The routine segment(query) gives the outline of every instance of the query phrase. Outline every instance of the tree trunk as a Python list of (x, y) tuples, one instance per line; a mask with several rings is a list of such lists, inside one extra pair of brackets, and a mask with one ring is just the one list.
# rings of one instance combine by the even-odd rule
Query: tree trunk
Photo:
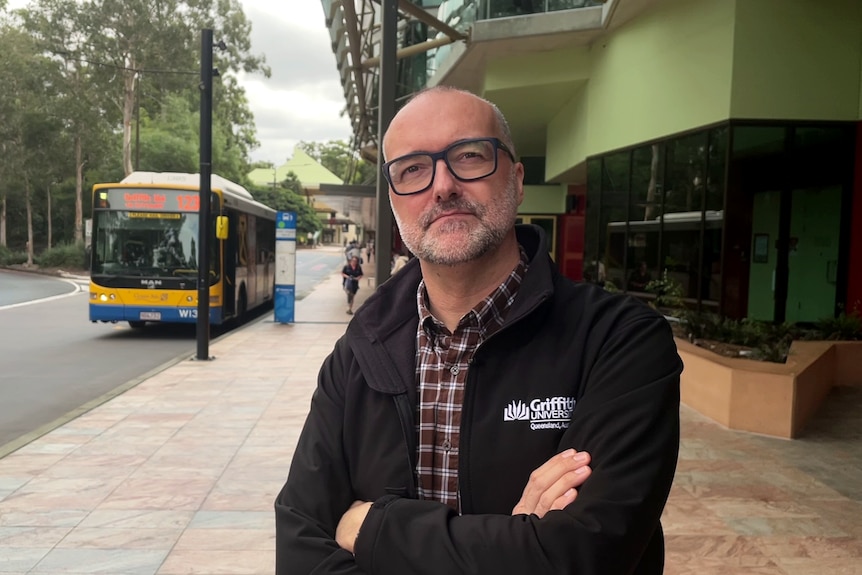
[(28, 237), (27, 246), (27, 267), (33, 266), (34, 261), (33, 254), (34, 250), (33, 245), (32, 207), (31, 202), (31, 192), (29, 179), (25, 177), (25, 202), (26, 208), (27, 230)]
[(647, 203), (644, 214), (644, 221), (652, 220), (656, 209), (655, 203), (657, 187), (657, 175), (659, 160), (659, 148), (657, 144), (652, 144), (651, 149), (650, 178), (648, 186), (646, 202)]
[(50, 183), (46, 187), (47, 193), (47, 247), (49, 250), (52, 246), (52, 207), (51, 194)]
[(127, 177), (133, 170), (131, 152), (131, 127), (135, 101), (135, 88), (137, 77), (137, 72), (133, 71), (135, 66), (134, 60), (129, 60), (129, 67), (131, 70), (124, 72), (123, 116), (123, 162), (124, 172)]
[(0, 246), (7, 246), (6, 218), (7, 212), (7, 201), (5, 191), (0, 198)]
[(75, 139), (75, 161), (76, 173), (75, 196), (75, 219), (74, 240), (76, 245), (82, 245), (84, 240), (83, 233), (83, 216), (82, 199), (83, 177), (83, 168), (85, 163), (82, 158), (83, 157), (81, 137), (78, 134)]

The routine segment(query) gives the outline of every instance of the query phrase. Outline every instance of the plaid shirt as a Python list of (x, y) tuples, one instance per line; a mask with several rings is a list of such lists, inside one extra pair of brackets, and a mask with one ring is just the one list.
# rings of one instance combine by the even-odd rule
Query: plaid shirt
[(417, 301), (420, 319), (417, 334), (417, 382), (419, 393), (418, 419), (419, 451), (417, 472), (419, 479), (419, 498), (443, 502), (460, 512), (458, 485), (459, 453), (461, 414), (469, 364), (479, 346), (499, 329), (516, 296), (527, 269), (527, 257), (522, 247), (520, 261), (503, 283), (462, 317), (454, 333), (450, 333), (443, 323), (432, 316), (427, 305), (427, 292), (423, 279), (417, 291)]

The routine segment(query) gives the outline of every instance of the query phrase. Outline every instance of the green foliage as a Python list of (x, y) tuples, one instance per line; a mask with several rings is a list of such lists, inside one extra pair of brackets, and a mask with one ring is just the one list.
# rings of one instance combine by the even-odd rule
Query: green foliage
[(682, 326), (690, 340), (711, 340), (753, 349), (750, 358), (764, 361), (785, 362), (792, 341), (799, 338), (801, 331), (791, 324), (775, 324), (747, 319), (737, 320), (713, 314), (686, 311), (682, 315)]
[(40, 267), (47, 268), (62, 268), (70, 270), (81, 270), (87, 268), (85, 248), (81, 245), (71, 244), (65, 244), (48, 249), (43, 252), (36, 258), (36, 262)]
[[(213, 171), (241, 184), (247, 175), (250, 150), (257, 146), (254, 121), (245, 92), (237, 80), (238, 73), (271, 75), (263, 57), (251, 54), (250, 25), (239, 0), (200, 3), (196, 0), (130, 0), (120, 3), (110, 0), (34, 0), (13, 14), (0, 11), (0, 139), (0, 197), (7, 199), (7, 236), (10, 247), (23, 247), (31, 234), (34, 251), (46, 246), (50, 224), (53, 242), (80, 241), (84, 217), (89, 217), (89, 191), (94, 183), (119, 181), (130, 167), (143, 170), (196, 172), (199, 168), (198, 145), (200, 92), (198, 88), (201, 28), (213, 28), (215, 41), (225, 41), (226, 50), (214, 50), (214, 65), (220, 72), (213, 85)], [(139, 127), (140, 150), (136, 148), (135, 128)], [(28, 229), (28, 213), (32, 214), (32, 231)], [(51, 196), (50, 222), (47, 196)]]
[(757, 347), (752, 353), (750, 357), (755, 360), (778, 363), (785, 363), (788, 357), (792, 340), (784, 339), (779, 339), (766, 342)]
[(27, 260), (27, 254), (23, 251), (13, 251), (6, 246), (0, 245), (0, 265), (6, 266), (24, 264)]
[(334, 140), (325, 142), (299, 142), (298, 147), (348, 184), (354, 184), (373, 183), (376, 179), (376, 165), (367, 162), (359, 157), (346, 141), (340, 140)]
[(843, 310), (835, 318), (824, 318), (815, 323), (814, 327), (809, 333), (807, 339), (811, 339), (835, 341), (855, 341), (862, 340), (862, 311), (857, 303), (849, 313)]
[(786, 361), (793, 340), (845, 341), (862, 340), (862, 316), (857, 305), (850, 313), (841, 312), (837, 317), (822, 319), (809, 328), (786, 323), (780, 324), (745, 319), (737, 320), (722, 317), (716, 314), (699, 313), (687, 311), (682, 314), (681, 326), (690, 340), (709, 340), (746, 347), (752, 350), (751, 359), (780, 363)]
[(668, 277), (668, 270), (665, 269), (660, 278), (649, 282), (645, 287), (646, 292), (655, 294), (655, 299), (650, 303), (653, 307), (670, 311), (672, 314), (677, 315), (684, 307), (683, 297), (684, 293), (681, 285)]

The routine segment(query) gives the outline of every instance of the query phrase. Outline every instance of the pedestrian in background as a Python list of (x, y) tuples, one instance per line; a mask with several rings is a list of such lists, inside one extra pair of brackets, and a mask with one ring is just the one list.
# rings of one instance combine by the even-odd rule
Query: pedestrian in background
[(353, 256), (348, 263), (342, 270), (343, 283), (344, 289), (347, 295), (347, 300), (348, 308), (346, 313), (352, 315), (355, 296), (359, 288), (359, 281), (363, 276), (363, 271), (358, 257)]

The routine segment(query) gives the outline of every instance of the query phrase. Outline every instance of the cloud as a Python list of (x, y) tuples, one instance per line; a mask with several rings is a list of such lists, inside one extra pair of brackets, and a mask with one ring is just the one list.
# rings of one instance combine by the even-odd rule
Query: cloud
[(321, 3), (317, 0), (292, 0), (288, 3), (278, 4), (278, 11), (272, 10), (276, 3), (265, 0), (241, 0), (246, 16), (252, 24), (251, 42), (253, 54), (264, 54), (272, 72), (271, 78), (239, 74), (239, 81), (246, 90), (261, 146), (252, 152), (252, 160), (263, 160), (281, 164), (292, 155), (295, 144), (302, 140), (307, 141), (348, 140), (351, 135), (349, 117), (341, 115), (345, 103)]

